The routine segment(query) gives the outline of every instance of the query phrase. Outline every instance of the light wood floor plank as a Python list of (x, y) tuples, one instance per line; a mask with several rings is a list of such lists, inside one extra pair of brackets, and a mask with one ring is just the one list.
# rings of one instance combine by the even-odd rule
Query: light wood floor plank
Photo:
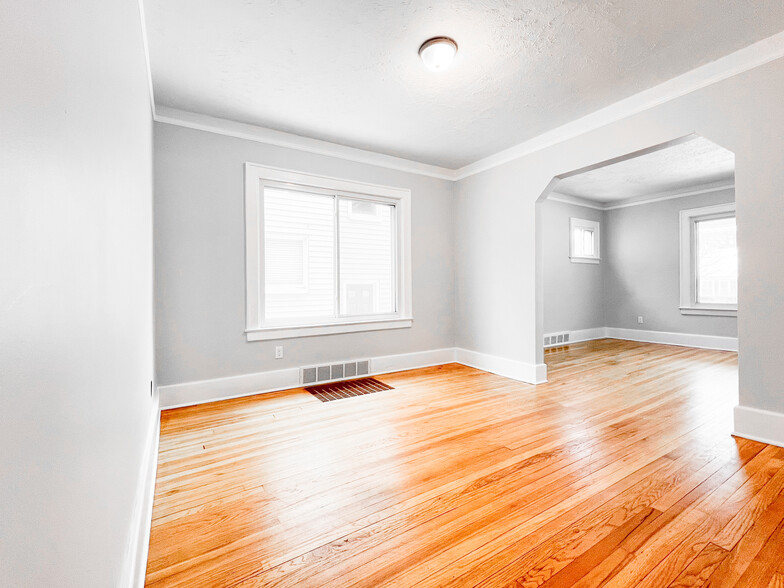
[(784, 564), (784, 450), (730, 436), (732, 407), (737, 403), (737, 361), (734, 353), (601, 339), (546, 352), (549, 382), (535, 387), (455, 364), (380, 376), (395, 389), (326, 403), (299, 389), (164, 411), (161, 422), (161, 440), (147, 575), (147, 586), (252, 588), (421, 586), (528, 587), (782, 586)]

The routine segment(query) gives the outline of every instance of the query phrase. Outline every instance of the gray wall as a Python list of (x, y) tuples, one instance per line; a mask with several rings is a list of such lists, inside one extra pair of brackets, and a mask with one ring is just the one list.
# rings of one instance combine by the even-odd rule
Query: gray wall
[(28, 1), (0, 3), (0, 349), (0, 473), (0, 584), (17, 587), (111, 587), (119, 584), (131, 547), (137, 483), (154, 415), (149, 383), (153, 377), (152, 274), (152, 122), (138, 4), (130, 0), (86, 0), (75, 2)]
[[(155, 123), (155, 186), (156, 348), (159, 383), (163, 385), (266, 371), (342, 359), (397, 354), (454, 346), (453, 311), (453, 203), (451, 182), (170, 125)], [(248, 161), (283, 168), (407, 188), (412, 190), (413, 328), (271, 341), (247, 342), (245, 338), (244, 193), (243, 164)], [(285, 359), (274, 360), (274, 345), (284, 344)]]
[(458, 181), (456, 188), (456, 298), (455, 321), (457, 346), (530, 364), (542, 363), (542, 315), (541, 260), (537, 260), (535, 221), (536, 202), (554, 177), (696, 132), (736, 154), (735, 176), (739, 253), (739, 319), (740, 405), (784, 413), (784, 363), (779, 360), (780, 334), (784, 328), (784, 306), (780, 300), (784, 287), (784, 272), (780, 226), (784, 225), (784, 166), (780, 165), (784, 144), (784, 111), (779, 104), (784, 93), (784, 59), (779, 59), (646, 110), (565, 139), (504, 164)]
[[(543, 330), (545, 334), (608, 326), (620, 328), (737, 337), (737, 318), (683, 315), (679, 311), (680, 291), (679, 210), (734, 201), (734, 189), (603, 211), (548, 199), (541, 203), (540, 220), (536, 229), (541, 232), (543, 262)], [(601, 264), (572, 264), (569, 259), (569, 220), (572, 216), (601, 222)], [(644, 324), (637, 323), (637, 316), (644, 316)]]
[[(734, 189), (673, 199), (606, 211), (606, 230), (602, 235), (604, 243), (603, 256), (606, 261), (605, 278), (605, 307), (606, 325), (610, 327), (733, 337), (737, 337), (737, 318), (731, 317), (681, 315), (680, 310), (680, 261), (679, 210), (689, 209), (734, 201)], [(637, 319), (640, 315), (644, 317), (644, 324), (638, 324)]]
[[(544, 333), (605, 327), (604, 283), (607, 264), (606, 259), (605, 213), (600, 210), (546, 199), (541, 205), (541, 217), (536, 229), (541, 232), (543, 261)], [(570, 259), (570, 221), (572, 217), (600, 222), (600, 251), (602, 259), (600, 264), (572, 263)]]

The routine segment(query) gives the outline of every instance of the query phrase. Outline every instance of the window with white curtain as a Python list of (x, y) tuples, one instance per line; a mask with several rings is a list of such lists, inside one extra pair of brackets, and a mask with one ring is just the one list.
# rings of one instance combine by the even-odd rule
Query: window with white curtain
[(406, 190), (322, 177), (246, 164), (246, 254), (248, 287), (247, 334), (249, 340), (279, 338), (411, 326), (410, 299), (410, 262), (408, 221), (410, 192)]
[(680, 211), (681, 239), (681, 310), (682, 314), (737, 315), (738, 280), (738, 257), (736, 237), (736, 220), (734, 203)]

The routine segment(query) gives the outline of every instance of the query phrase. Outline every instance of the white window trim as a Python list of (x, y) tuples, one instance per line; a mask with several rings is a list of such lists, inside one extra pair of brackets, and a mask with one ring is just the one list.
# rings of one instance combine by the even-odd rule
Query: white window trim
[[(570, 261), (573, 263), (599, 264), (601, 259), (600, 254), (600, 246), (601, 242), (600, 235), (600, 222), (582, 219), (572, 217), (570, 220), (569, 237), (570, 249)], [(575, 255), (574, 228), (585, 228), (590, 229), (594, 232), (595, 238), (596, 250), (595, 255), (589, 256), (581, 256)]]
[(686, 315), (721, 316), (737, 316), (737, 305), (725, 304), (705, 304), (696, 302), (696, 249), (694, 245), (695, 234), (694, 227), (696, 221), (725, 218), (735, 216), (735, 202), (692, 209), (681, 210), (679, 214), (680, 224), (680, 313)]
[[(411, 234), (410, 223), (411, 193), (409, 189), (385, 186), (270, 167), (248, 162), (245, 167), (246, 296), (246, 337), (248, 341), (266, 340), (390, 329), (407, 328), (413, 326), (412, 295)], [(307, 324), (262, 326), (264, 301), (263, 266), (263, 227), (262, 208), (263, 187), (266, 183), (287, 185), (293, 188), (327, 191), (334, 194), (386, 202), (393, 201), (396, 207), (396, 249), (398, 273), (396, 277), (397, 311), (392, 314), (379, 316), (334, 318), (318, 320)]]

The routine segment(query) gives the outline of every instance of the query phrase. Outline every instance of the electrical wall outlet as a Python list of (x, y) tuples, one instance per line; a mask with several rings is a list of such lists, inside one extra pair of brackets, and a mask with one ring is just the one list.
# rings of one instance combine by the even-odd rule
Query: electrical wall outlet
[(284, 356), (284, 350), (283, 345), (276, 345), (275, 348), (275, 359), (282, 359)]
[(644, 323), (644, 319), (643, 316), (638, 316), (637, 319), (638, 324), (642, 324)]

